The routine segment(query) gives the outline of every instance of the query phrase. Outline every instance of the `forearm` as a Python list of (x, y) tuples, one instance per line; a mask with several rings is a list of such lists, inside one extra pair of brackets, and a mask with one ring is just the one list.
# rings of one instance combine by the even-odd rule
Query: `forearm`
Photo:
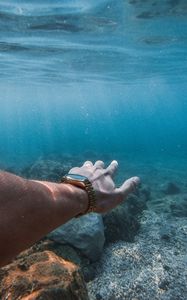
[(5, 264), (20, 252), (30, 246), (45, 235), (57, 227), (66, 222), (81, 212), (86, 210), (88, 203), (86, 192), (76, 187), (70, 185), (36, 181), (26, 180), (20, 177), (8, 173), (0, 173), (0, 254), (0, 266)]

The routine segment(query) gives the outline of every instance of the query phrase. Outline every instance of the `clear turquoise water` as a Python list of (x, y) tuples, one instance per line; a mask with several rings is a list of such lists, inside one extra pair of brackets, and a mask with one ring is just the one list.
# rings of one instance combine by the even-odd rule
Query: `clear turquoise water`
[(187, 5), (185, 0), (155, 1), (147, 1), (133, 0), (129, 1), (85, 0), (22, 1), (1, 1), (0, 8), (0, 148), (1, 164), (23, 164), (42, 155), (67, 153), (79, 155), (85, 152), (85, 160), (89, 151), (96, 152), (101, 158), (108, 154), (114, 157), (130, 155), (142, 159), (154, 157), (165, 158), (182, 158), (187, 162), (187, 19)]

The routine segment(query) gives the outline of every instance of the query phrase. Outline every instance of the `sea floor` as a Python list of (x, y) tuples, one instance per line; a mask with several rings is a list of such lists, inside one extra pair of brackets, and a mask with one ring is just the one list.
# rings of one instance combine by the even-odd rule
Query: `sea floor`
[(152, 211), (148, 211), (143, 214), (141, 222), (141, 228), (133, 243), (121, 241), (112, 244), (105, 249), (101, 259), (96, 265), (96, 276), (94, 280), (88, 283), (88, 287), (90, 299), (121, 300), (132, 300), (165, 299), (163, 300), (187, 299), (187, 288), (186, 284), (187, 280), (187, 218), (172, 218), (168, 219), (164, 214), (158, 214)]
[(150, 198), (147, 202), (147, 208), (140, 217), (140, 229), (133, 242), (119, 241), (109, 245), (105, 249), (101, 259), (95, 266), (97, 275), (94, 280), (88, 283), (88, 287), (90, 299), (102, 300), (140, 300), (159, 299), (166, 300), (187, 299), (187, 192), (187, 161), (183, 159), (170, 158), (165, 159), (137, 160), (119, 160), (120, 170), (118, 177), (119, 182), (123, 177), (123, 169), (125, 175), (130, 176), (137, 175), (141, 177), (143, 186), (144, 184), (150, 192)]

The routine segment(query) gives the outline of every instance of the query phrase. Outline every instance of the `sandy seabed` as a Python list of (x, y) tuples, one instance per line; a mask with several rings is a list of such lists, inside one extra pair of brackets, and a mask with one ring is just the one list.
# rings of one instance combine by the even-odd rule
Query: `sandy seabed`
[[(109, 245), (105, 249), (101, 259), (95, 266), (96, 270), (96, 275), (95, 279), (87, 284), (89, 292), (90, 299), (95, 300), (147, 300), (152, 299), (157, 300), (175, 300), (179, 299), (183, 300), (187, 300), (187, 175), (187, 162), (184, 160), (179, 161), (174, 159), (166, 161), (146, 162), (134, 164), (126, 162), (120, 164), (129, 176), (134, 175), (134, 172), (141, 177), (146, 185), (150, 188), (151, 194), (150, 200), (147, 203), (147, 207), (140, 218), (140, 229), (133, 243), (123, 241), (119, 241)], [(169, 194), (163, 192), (168, 183), (172, 183), (178, 187), (180, 191)], [(119, 178), (124, 177), (120, 173)]]

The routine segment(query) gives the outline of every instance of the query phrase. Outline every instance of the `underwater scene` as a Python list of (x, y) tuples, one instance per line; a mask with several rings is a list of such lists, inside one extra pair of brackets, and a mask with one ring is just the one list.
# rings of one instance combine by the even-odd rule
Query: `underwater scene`
[[(73, 167), (80, 166), (87, 160), (94, 162), (101, 159), (107, 166), (113, 159), (119, 162), (119, 169), (115, 179), (117, 186), (132, 175), (141, 177), (141, 187), (118, 207), (110, 212), (103, 215), (92, 214), (71, 221), (51, 233), (25, 252), (20, 254), (14, 262), (0, 271), (0, 299), (5, 300), (21, 299), (26, 300), (55, 299), (126, 300), (170, 300), (187, 299), (187, 85), (187, 0), (8, 0), (0, 2), (0, 169), (30, 179), (57, 181)], [(53, 255), (64, 259), (74, 267), (67, 267), (68, 279), (49, 262), (54, 259)], [(37, 271), (37, 263), (41, 266), (43, 259), (41, 254), (47, 252), (49, 264)], [(66, 289), (67, 281), (70, 286)]]

